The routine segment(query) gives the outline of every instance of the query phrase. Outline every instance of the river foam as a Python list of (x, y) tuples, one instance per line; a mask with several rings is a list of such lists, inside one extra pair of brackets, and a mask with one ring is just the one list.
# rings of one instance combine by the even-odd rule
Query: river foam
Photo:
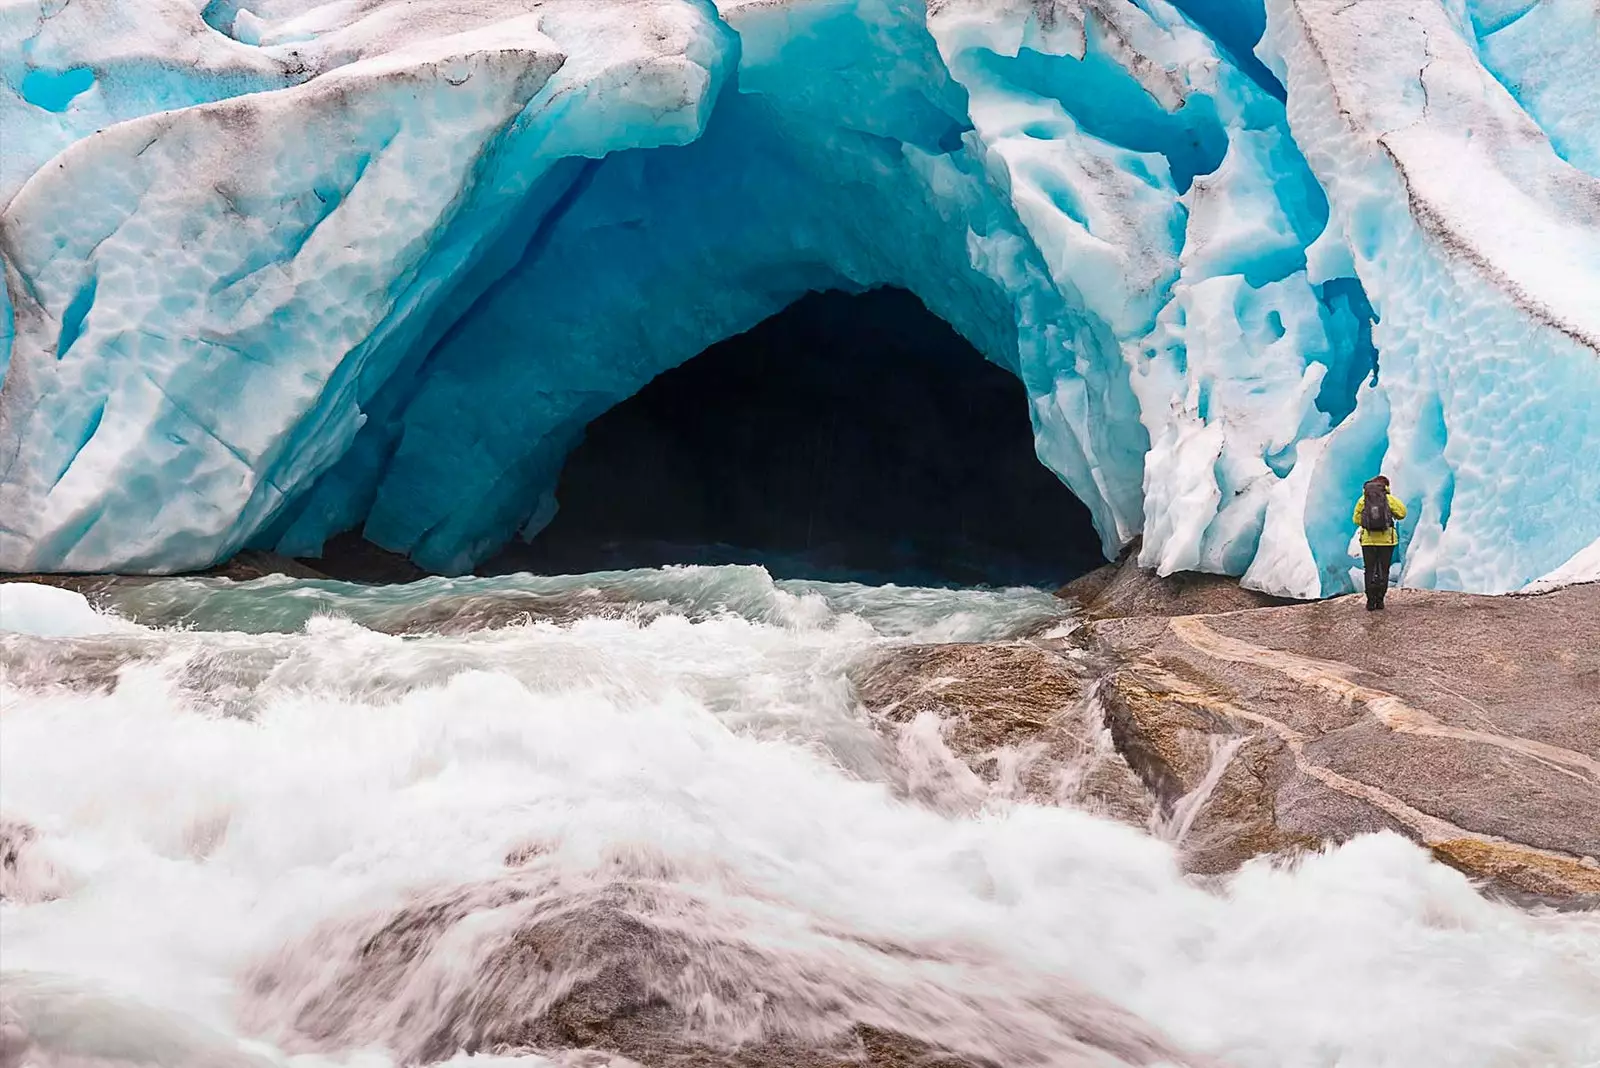
[[(893, 732), (861, 711), (849, 671), (882, 649), (906, 642), (989, 640), (1071, 624), (1060, 604), (1035, 591), (933, 591), (774, 583), (756, 568), (696, 568), (563, 580), (433, 580), (410, 588), (167, 580), (114, 593), (115, 611), (144, 627), (77, 639), (0, 635), (0, 809), (12, 834), (11, 891), (0, 908), (6, 1013), (0, 1062), (9, 1064), (381, 1066), (447, 1060), (456, 1065), (603, 1065), (615, 1059), (580, 1047), (625, 1048), (647, 1063), (739, 1047), (796, 1066), (814, 1051), (888, 1034), (962, 1058), (951, 1065), (1592, 1066), (1600, 1055), (1600, 916), (1523, 912), (1479, 897), (1465, 879), (1394, 835), (1368, 836), (1287, 867), (1258, 861), (1223, 883), (1186, 880), (1168, 843), (1082, 811), (1025, 803), (997, 789), (981, 807), (912, 802), (895, 785), (909, 745), (939, 745), (927, 730)], [(409, 612), (435, 621), (527, 596), (610, 605), (455, 634), (375, 629)]]

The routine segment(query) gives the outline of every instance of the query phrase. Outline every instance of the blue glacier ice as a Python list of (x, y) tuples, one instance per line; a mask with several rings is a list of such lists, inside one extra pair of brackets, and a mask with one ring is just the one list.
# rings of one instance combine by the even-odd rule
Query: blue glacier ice
[(458, 574), (551, 520), (560, 465), (587, 423), (668, 369), (815, 290), (902, 286), (1025, 384), (1038, 456), (1089, 508), (1108, 555), (1142, 535), (1141, 561), (1162, 571), (1218, 571), (1270, 592), (1315, 597), (1353, 589), (1350, 503), (1362, 479), (1381, 467), (1413, 505), (1397, 565), (1405, 585), (1492, 592), (1600, 575), (1600, 50), (1600, 21), (1588, 0), (1413, 0), (1231, 0), (370, 0), (36, 0), (0, 6), (0, 249), (7, 275), (0, 330), (0, 569), (170, 571), (205, 567), (249, 545), (307, 556), (350, 529), (435, 571)]

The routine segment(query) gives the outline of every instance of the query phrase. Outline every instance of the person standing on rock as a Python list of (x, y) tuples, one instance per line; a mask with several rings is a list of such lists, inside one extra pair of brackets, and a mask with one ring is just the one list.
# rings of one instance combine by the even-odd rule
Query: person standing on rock
[(1359, 526), (1365, 573), (1365, 587), (1368, 611), (1383, 610), (1392, 560), (1398, 541), (1397, 522), (1406, 518), (1405, 504), (1390, 493), (1390, 479), (1380, 474), (1364, 484), (1363, 493), (1356, 503), (1352, 521)]

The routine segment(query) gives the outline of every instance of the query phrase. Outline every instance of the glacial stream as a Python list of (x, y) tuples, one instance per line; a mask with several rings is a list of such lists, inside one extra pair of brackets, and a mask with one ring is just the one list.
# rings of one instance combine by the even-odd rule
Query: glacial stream
[(557, 579), (430, 580), (398, 588), (282, 580), (164, 580), (115, 590), (106, 634), (50, 638), (0, 633), (1, 1067), (162, 1068), (630, 1065), (602, 1049), (647, 1050), (646, 1064), (834, 1066), (822, 1053), (844, 1040), (948, 1051), (929, 1066), (1226, 1065), (1252, 1068), (1590, 1066), (1600, 1063), (1600, 916), (1524, 910), (1482, 899), (1465, 879), (1397, 836), (1367, 836), (1292, 866), (1256, 862), (1226, 881), (1187, 879), (1160, 838), (1075, 807), (1034, 804), (968, 770), (927, 717), (900, 726), (873, 720), (857, 699), (851, 673), (897, 644), (1036, 639), (1074, 626), (1064, 604), (1041, 590), (953, 591), (774, 581), (759, 567), (686, 568)]

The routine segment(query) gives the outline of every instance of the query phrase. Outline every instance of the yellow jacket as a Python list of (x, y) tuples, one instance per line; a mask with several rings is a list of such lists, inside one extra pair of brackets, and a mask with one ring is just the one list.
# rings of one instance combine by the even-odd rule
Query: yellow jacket
[[(1393, 525), (1382, 531), (1370, 531), (1362, 528), (1360, 532), (1360, 541), (1363, 546), (1394, 546), (1398, 545), (1397, 525)], [(1407, 516), (1404, 503), (1391, 494), (1387, 494), (1388, 505), (1396, 524)], [(1359, 527), (1361, 522), (1361, 514), (1363, 510), (1364, 497), (1358, 497), (1351, 521)]]

